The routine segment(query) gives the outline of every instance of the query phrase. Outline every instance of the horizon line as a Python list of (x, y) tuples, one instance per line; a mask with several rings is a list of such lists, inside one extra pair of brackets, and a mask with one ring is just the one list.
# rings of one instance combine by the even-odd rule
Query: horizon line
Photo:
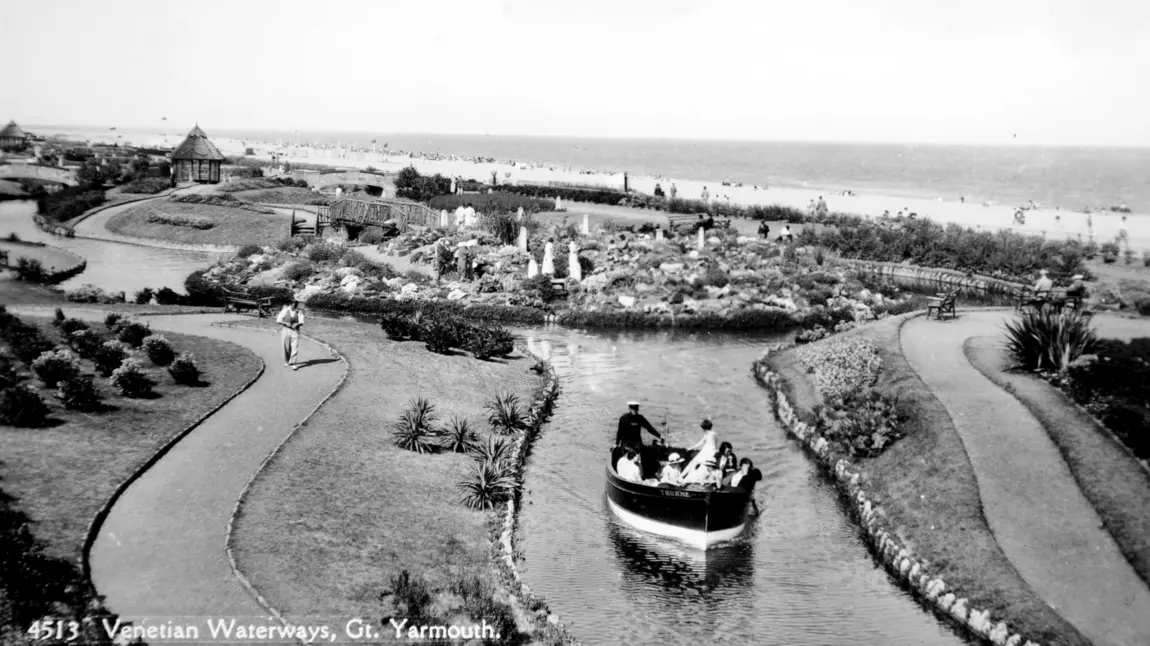
[[(752, 138), (740, 139), (721, 137), (578, 135), (564, 134), (465, 133), (459, 132), (384, 132), (367, 129), (359, 130), (336, 130), (316, 128), (219, 127), (217, 131), (247, 131), (251, 132), (349, 134), (374, 133), (378, 135), (460, 137), (501, 137), (547, 139), (574, 139), (620, 141), (651, 141), (684, 142), (841, 145), (920, 146), (993, 148), (1025, 147), (1038, 148), (1096, 148), (1141, 149), (1150, 148), (1150, 144), (1027, 143), (1011, 141), (1004, 143), (937, 141), (884, 141), (860, 139), (856, 140), (817, 140)], [(127, 128), (135, 130), (152, 130), (155, 125), (118, 125), (114, 126), (87, 124), (37, 124), (31, 123), (26, 128)], [(171, 127), (181, 133), (183, 128)]]

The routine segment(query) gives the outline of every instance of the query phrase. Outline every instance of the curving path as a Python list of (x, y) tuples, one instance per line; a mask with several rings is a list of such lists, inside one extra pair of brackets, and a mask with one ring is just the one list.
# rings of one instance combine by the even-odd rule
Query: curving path
[(74, 224), (75, 237), (102, 241), (145, 246), (176, 250), (194, 250), (220, 252), (234, 252), (240, 248), (236, 245), (181, 244), (157, 239), (128, 236), (117, 234), (107, 229), (106, 225), (110, 219), (127, 210), (158, 200), (166, 200), (172, 195), (181, 195), (195, 193), (212, 193), (215, 187), (211, 185), (196, 185), (182, 188), (155, 197), (121, 203), (99, 208)]
[[(265, 372), (246, 390), (192, 431), (129, 487), (114, 504), (90, 552), (93, 581), (110, 609), (129, 621), (152, 617), (232, 616), (239, 617), (267, 617), (267, 613), (235, 578), (225, 548), (226, 530), (238, 497), (264, 460), (294, 428), (334, 389), (346, 370), (346, 362), (332, 357), (320, 344), (301, 338), (300, 361), (309, 364), (295, 372), (284, 367), (277, 332), (252, 328), (220, 327), (214, 323), (251, 320), (239, 315), (151, 315), (145, 319), (153, 329), (226, 340), (249, 348), (265, 361)], [(103, 321), (104, 311), (69, 308), (70, 315), (92, 321)], [(11, 307), (12, 311), (22, 315), (51, 316), (52, 307)]]
[[(966, 338), (984, 336), (1003, 338), (1003, 323), (1013, 317), (1010, 311), (982, 311), (962, 312), (956, 320), (940, 321), (919, 317), (909, 320), (901, 330), (902, 350), (910, 365), (947, 409), (972, 461), (987, 521), (1004, 553), (1035, 592), (1097, 646), (1144, 646), (1150, 643), (1150, 591), (1130, 566), (1080, 490), (1063, 458), (1040, 424), (1021, 403), (980, 374), (966, 359), (963, 347)], [(1126, 322), (1098, 317), (1095, 323), (1104, 337), (1111, 326), (1118, 332), (1130, 326)]]

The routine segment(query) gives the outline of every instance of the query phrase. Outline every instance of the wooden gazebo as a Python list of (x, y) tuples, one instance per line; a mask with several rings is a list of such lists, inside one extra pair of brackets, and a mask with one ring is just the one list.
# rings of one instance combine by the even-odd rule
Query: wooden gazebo
[(185, 140), (171, 153), (173, 179), (177, 183), (195, 182), (200, 183), (218, 183), (220, 179), (220, 169), (225, 157), (207, 137), (197, 124), (189, 133)]
[(19, 127), (14, 120), (8, 123), (0, 132), (0, 148), (22, 148), (26, 147), (29, 138), (28, 134)]

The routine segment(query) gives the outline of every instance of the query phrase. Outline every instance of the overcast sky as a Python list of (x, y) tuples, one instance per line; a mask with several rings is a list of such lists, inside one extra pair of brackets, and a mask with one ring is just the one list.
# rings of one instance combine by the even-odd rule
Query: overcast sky
[(733, 2), (680, 0), (402, 0), (274, 0), (100, 0), (5, 0), (0, 117), (27, 124), (150, 126), (164, 117), (180, 128), (197, 121), (209, 130), (253, 128), (350, 131), (789, 140), (1150, 146), (1150, 3), (1145, 0), (961, 0), (806, 0)]

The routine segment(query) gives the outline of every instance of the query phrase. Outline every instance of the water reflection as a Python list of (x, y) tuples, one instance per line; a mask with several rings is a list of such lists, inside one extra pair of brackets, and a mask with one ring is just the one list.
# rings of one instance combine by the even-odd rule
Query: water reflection
[(210, 252), (180, 251), (83, 239), (57, 237), (44, 232), (35, 226), (33, 219), (36, 209), (35, 202), (28, 200), (0, 201), (0, 238), (14, 232), (23, 240), (46, 243), (78, 254), (87, 260), (86, 270), (64, 282), (60, 286), (69, 290), (88, 283), (110, 292), (126, 292), (128, 297), (145, 287), (159, 288), (164, 286), (183, 292), (184, 280), (189, 273), (214, 264), (221, 254)]

